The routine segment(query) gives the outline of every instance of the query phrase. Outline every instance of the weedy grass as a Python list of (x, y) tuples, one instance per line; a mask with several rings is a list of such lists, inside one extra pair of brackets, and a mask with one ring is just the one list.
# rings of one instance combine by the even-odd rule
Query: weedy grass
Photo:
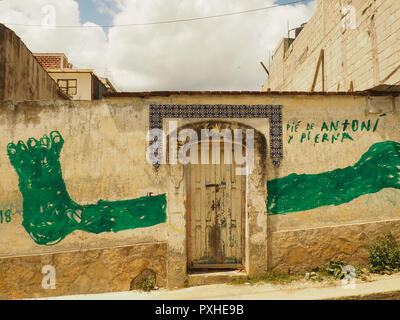
[(148, 277), (139, 282), (135, 285), (134, 289), (141, 291), (149, 292), (156, 289), (155, 288), (156, 283), (154, 278), (152, 277)]
[(305, 276), (299, 274), (295, 275), (282, 274), (273, 272), (267, 272), (263, 274), (263, 275), (255, 277), (244, 277), (232, 279), (229, 284), (236, 285), (251, 284), (251, 285), (263, 283), (278, 284), (287, 284), (301, 279)]
[[(355, 278), (365, 277), (368, 273), (377, 274), (392, 274), (400, 272), (400, 248), (391, 232), (388, 232), (387, 234), (378, 238), (369, 245), (369, 267), (365, 268), (358, 266), (348, 266), (344, 263), (339, 261), (331, 261), (328, 265), (321, 268), (317, 268), (315, 272), (309, 272), (314, 275), (308, 278), (309, 281), (318, 282), (326, 281), (332, 284), (337, 280), (344, 279), (348, 275)], [(276, 284), (288, 284), (305, 278), (304, 274), (298, 274), (292, 275), (273, 272), (267, 272), (261, 276), (253, 277), (244, 277), (232, 279), (228, 284), (236, 285), (251, 284), (251, 285), (263, 283)]]

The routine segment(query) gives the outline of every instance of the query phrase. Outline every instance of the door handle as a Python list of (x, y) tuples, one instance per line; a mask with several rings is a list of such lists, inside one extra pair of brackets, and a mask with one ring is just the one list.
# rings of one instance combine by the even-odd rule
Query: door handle
[(220, 200), (216, 201), (213, 200), (212, 202), (211, 209), (213, 210), (217, 209), (220, 210)]

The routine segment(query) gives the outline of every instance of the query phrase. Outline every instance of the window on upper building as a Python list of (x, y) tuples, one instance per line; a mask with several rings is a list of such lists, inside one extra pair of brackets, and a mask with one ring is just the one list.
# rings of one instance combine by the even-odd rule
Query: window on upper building
[(62, 90), (69, 95), (76, 95), (77, 93), (77, 80), (75, 79), (58, 79), (57, 82), (61, 90)]

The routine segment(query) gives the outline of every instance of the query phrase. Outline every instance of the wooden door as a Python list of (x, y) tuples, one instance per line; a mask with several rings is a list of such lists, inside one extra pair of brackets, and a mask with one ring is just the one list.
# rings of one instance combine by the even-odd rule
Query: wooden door
[[(225, 164), (223, 143), (220, 147), (220, 164), (212, 164), (212, 153), (208, 152), (209, 164), (188, 165), (189, 186), (188, 195), (189, 206), (188, 241), (188, 254), (189, 268), (196, 269), (206, 268), (219, 269), (234, 269), (243, 266), (244, 246), (244, 238), (245, 176), (236, 175), (236, 165), (232, 159), (233, 164)], [(210, 144), (210, 151), (216, 152), (214, 147)], [(199, 144), (199, 154), (201, 153)]]

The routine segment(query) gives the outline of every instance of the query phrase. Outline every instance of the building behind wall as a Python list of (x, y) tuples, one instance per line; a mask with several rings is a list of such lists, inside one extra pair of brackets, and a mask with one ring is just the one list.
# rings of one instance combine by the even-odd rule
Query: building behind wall
[(374, 88), (381, 90), (391, 90), (392, 86), (400, 83), (400, 0), (355, 0), (351, 1), (335, 0), (319, 0), (317, 10), (315, 14), (296, 37), (283, 39), (276, 50), (270, 68), (270, 75), (262, 90), (281, 91), (360, 91)]
[(46, 69), (49, 74), (57, 83), (64, 92), (71, 96), (73, 100), (97, 100), (102, 99), (103, 94), (107, 92), (116, 92), (116, 90), (109, 79), (100, 77), (91, 69), (75, 69), (72, 64), (68, 62), (68, 58), (62, 53), (35, 53), (34, 55), (41, 65)]

